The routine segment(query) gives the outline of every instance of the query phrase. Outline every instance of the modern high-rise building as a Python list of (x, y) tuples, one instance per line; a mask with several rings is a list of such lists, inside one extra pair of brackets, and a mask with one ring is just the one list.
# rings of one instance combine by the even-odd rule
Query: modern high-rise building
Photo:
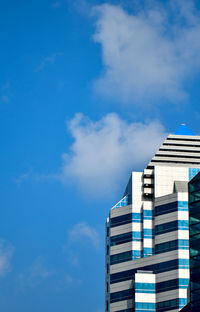
[(189, 259), (189, 225), (188, 202), (188, 183), (200, 170), (200, 136), (195, 136), (183, 123), (174, 135), (169, 135), (143, 172), (132, 172), (123, 197), (110, 211), (106, 224), (106, 312), (173, 312), (180, 311), (190, 300), (189, 296), (190, 292), (189, 287), (190, 272)]

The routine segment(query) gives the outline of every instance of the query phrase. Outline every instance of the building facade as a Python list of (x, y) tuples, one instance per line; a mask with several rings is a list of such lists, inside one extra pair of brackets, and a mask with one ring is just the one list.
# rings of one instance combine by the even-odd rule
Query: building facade
[(200, 172), (189, 182), (189, 214), (190, 236), (190, 311), (194, 312), (198, 312), (200, 309)]
[(176, 134), (169, 135), (143, 172), (132, 172), (123, 197), (110, 211), (106, 224), (106, 312), (151, 312), (173, 312), (180, 311), (189, 302), (189, 227), (188, 204), (188, 183), (200, 170), (200, 136), (195, 136), (185, 125), (181, 125)]

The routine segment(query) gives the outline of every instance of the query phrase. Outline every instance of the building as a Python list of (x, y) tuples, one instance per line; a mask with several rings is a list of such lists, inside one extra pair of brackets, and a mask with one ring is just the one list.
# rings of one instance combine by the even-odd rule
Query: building
[(180, 311), (189, 301), (189, 228), (188, 205), (188, 183), (200, 170), (200, 136), (194, 135), (183, 123), (174, 135), (169, 135), (143, 172), (132, 172), (123, 197), (110, 211), (106, 224), (106, 312), (154, 312), (173, 312)]
[(180, 312), (199, 312), (200, 308), (200, 243), (199, 245), (200, 239), (200, 172), (189, 182), (188, 192), (189, 190), (189, 235), (190, 257), (190, 292), (189, 297), (190, 295), (190, 302)]
[(190, 241), (190, 311), (196, 312), (200, 310), (200, 172), (189, 182), (189, 209)]

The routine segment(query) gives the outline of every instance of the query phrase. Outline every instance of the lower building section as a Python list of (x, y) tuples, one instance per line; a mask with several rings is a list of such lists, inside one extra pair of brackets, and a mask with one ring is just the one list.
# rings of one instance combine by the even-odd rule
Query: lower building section
[[(124, 312), (128, 311), (141, 312), (178, 312), (188, 303), (189, 271), (189, 231), (188, 208), (188, 194), (183, 192), (177, 192), (172, 194), (156, 198), (154, 204), (154, 213), (152, 210), (152, 204), (147, 201), (143, 203), (142, 208), (133, 210), (132, 205), (116, 208), (111, 211), (107, 224), (107, 251), (106, 262), (107, 270), (106, 279), (107, 283), (106, 302), (106, 312)], [(147, 255), (147, 248), (150, 253)]]

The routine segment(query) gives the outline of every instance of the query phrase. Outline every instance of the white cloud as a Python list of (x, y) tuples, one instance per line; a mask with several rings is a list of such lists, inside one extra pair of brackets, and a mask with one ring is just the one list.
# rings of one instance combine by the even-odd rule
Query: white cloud
[(154, 101), (162, 98), (174, 101), (182, 99), (187, 95), (184, 89), (184, 82), (194, 74), (200, 71), (200, 15), (198, 10), (194, 6), (194, 1), (178, 0), (172, 1), (168, 1), (166, 6), (158, 2), (147, 1), (153, 5), (144, 6), (142, 11), (135, 10), (135, 13), (130, 14), (121, 7), (113, 5), (105, 4), (95, 7), (96, 17), (97, 15), (96, 30), (94, 38), (102, 47), (102, 56), (104, 67), (104, 72), (100, 78), (95, 82), (95, 87), (98, 92), (106, 96), (133, 103), (137, 103), (148, 98), (148, 101), (142, 103), (143, 106), (150, 102), (150, 98)]
[(75, 141), (71, 144), (71, 152), (63, 155), (63, 163), (62, 172), (60, 178), (65, 182), (73, 181), (80, 186), (85, 193), (100, 197), (113, 193), (127, 181), (128, 177), (132, 170), (143, 169), (148, 163), (166, 135), (164, 128), (157, 120), (149, 123), (129, 123), (122, 119), (117, 115), (113, 113), (105, 116), (100, 121), (94, 122), (81, 114), (76, 115), (69, 124), (69, 129)]
[(44, 58), (43, 60), (35, 70), (35, 72), (38, 72), (42, 70), (49, 64), (54, 64), (56, 62), (57, 58), (64, 55), (62, 52), (58, 52), (56, 53), (55, 53), (51, 55)]
[(10, 244), (5, 241), (6, 240), (0, 239), (0, 276), (4, 276), (6, 273), (10, 271), (11, 267), (11, 266), (10, 262), (14, 252), (14, 247)]
[(43, 258), (42, 257), (38, 257), (31, 266), (31, 267), (26, 270), (26, 272), (20, 274), (19, 277), (21, 288), (28, 287), (32, 288), (37, 286), (42, 282), (51, 276), (55, 274), (55, 272), (49, 270), (45, 267)]
[(99, 235), (96, 229), (85, 222), (80, 222), (82, 223), (75, 224), (68, 232), (68, 241), (70, 242), (81, 241), (85, 241), (85, 239), (91, 243), (95, 248), (98, 248), (99, 246), (100, 240)]

